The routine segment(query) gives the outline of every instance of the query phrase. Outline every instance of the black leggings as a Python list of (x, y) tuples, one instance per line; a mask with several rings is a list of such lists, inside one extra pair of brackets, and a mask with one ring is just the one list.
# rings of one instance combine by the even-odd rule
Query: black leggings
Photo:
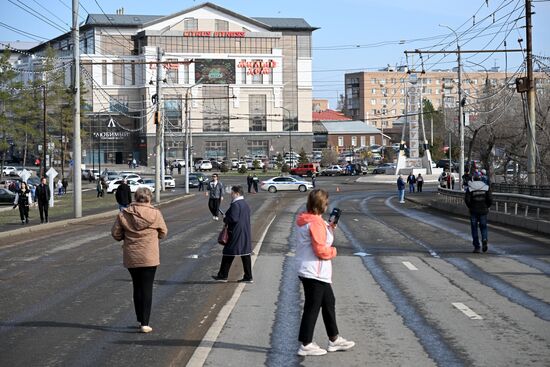
[(133, 286), (133, 297), (136, 316), (138, 322), (144, 326), (149, 325), (149, 321), (151, 310), (152, 301), (153, 283), (157, 266), (149, 267), (128, 268), (132, 278)]
[(209, 209), (213, 216), (217, 216), (219, 215), (219, 211), (221, 200), (220, 198), (210, 198), (208, 203)]
[(29, 215), (29, 206), (23, 205), (19, 205), (19, 212), (21, 221), (28, 221)]
[(303, 285), (305, 298), (304, 307), (299, 333), (299, 340), (304, 345), (311, 343), (313, 339), (313, 334), (320, 309), (322, 308), (322, 314), (323, 320), (328, 337), (334, 337), (338, 335), (338, 330), (335, 313), (335, 297), (330, 283), (323, 282), (313, 279), (299, 277)]

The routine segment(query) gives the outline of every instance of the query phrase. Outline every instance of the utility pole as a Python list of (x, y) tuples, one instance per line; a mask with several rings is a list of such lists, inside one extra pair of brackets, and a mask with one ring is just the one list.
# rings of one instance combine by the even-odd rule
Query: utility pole
[(157, 64), (156, 87), (156, 110), (155, 114), (156, 132), (155, 159), (155, 201), (158, 205), (160, 202), (160, 193), (162, 186), (161, 179), (164, 179), (161, 176), (161, 166), (164, 162), (161, 162), (161, 143), (163, 127), (163, 120), (160, 115), (161, 103), (161, 83), (162, 79), (161, 76), (162, 65), (160, 64), (162, 56), (162, 53), (160, 47), (157, 47)]
[(47, 124), (46, 119), (46, 85), (44, 84), (42, 85), (43, 99), (43, 151), (43, 166), (42, 171), (43, 169), (41, 176), (44, 177), (46, 176), (46, 157), (47, 149), (46, 128)]
[(528, 179), (528, 185), (532, 186), (536, 185), (536, 113), (535, 115), (536, 89), (535, 80), (533, 74), (532, 45), (532, 21), (531, 0), (526, 0), (525, 4), (526, 22), (526, 35), (527, 49), (526, 53), (527, 59), (527, 67), (528, 89), (527, 93), (528, 115), (529, 116), (527, 133), (528, 139), (528, 159), (527, 163)]
[(189, 171), (190, 173), (189, 166), (190, 163), (189, 158), (190, 158), (189, 153), (189, 98), (190, 88), (188, 88), (186, 92), (185, 99), (185, 157), (184, 155), (185, 163), (185, 194), (189, 194)]
[(74, 67), (73, 80), (74, 105), (73, 144), (73, 189), (74, 193), (73, 200), (73, 205), (74, 217), (78, 218), (82, 217), (82, 209), (81, 156), (80, 117), (80, 80), (79, 31), (78, 16), (79, 4), (79, 0), (73, 0), (72, 5), (73, 44), (73, 63)]

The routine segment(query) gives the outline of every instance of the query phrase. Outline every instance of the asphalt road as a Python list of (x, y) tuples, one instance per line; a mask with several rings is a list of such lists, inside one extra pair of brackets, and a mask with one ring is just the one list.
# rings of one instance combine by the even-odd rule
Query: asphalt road
[[(246, 195), (253, 211), (254, 245), (258, 245), (254, 268), (255, 284), (215, 283), (209, 277), (217, 272), (222, 251), (215, 240), (222, 223), (211, 220), (204, 195), (194, 195), (162, 207), (170, 233), (161, 245), (161, 262), (155, 282), (151, 335), (135, 332), (129, 273), (121, 265), (121, 246), (109, 236), (113, 218), (92, 220), (0, 242), (0, 361), (3, 366), (322, 366), (550, 366), (550, 240), (509, 228), (490, 227), (490, 248), (488, 254), (472, 254), (468, 220), (413, 205), (397, 203), (393, 186), (358, 184), (348, 177), (318, 178), (317, 185), (329, 189), (332, 204), (345, 210), (336, 234), (337, 257), (333, 262), (338, 321), (341, 335), (358, 343), (352, 351), (305, 358), (295, 356), (302, 300), (291, 238), (295, 215), (304, 208), (306, 195), (296, 192)], [(319, 345), (327, 345), (322, 320), (318, 322), (315, 337)], [(236, 261), (229, 276), (233, 281), (243, 277), (240, 262)], [(234, 183), (238, 178), (228, 178), (226, 184)]]

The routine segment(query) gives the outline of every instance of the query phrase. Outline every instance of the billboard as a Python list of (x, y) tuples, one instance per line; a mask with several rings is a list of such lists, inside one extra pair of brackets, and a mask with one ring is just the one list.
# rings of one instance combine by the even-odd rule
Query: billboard
[(195, 59), (195, 80), (197, 81), (201, 79), (200, 84), (235, 84), (235, 60), (229, 59)]

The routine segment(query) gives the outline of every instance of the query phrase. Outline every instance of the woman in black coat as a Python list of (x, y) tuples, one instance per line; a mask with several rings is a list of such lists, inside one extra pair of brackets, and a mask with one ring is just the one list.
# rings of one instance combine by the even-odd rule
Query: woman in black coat
[(233, 186), (231, 190), (232, 201), (230, 207), (225, 214), (224, 223), (228, 226), (229, 238), (228, 244), (224, 246), (222, 260), (219, 272), (213, 278), (218, 281), (227, 282), (229, 270), (233, 261), (236, 256), (240, 256), (243, 264), (244, 276), (239, 282), (253, 283), (251, 264), (252, 242), (250, 215), (250, 208), (244, 200), (242, 186)]

